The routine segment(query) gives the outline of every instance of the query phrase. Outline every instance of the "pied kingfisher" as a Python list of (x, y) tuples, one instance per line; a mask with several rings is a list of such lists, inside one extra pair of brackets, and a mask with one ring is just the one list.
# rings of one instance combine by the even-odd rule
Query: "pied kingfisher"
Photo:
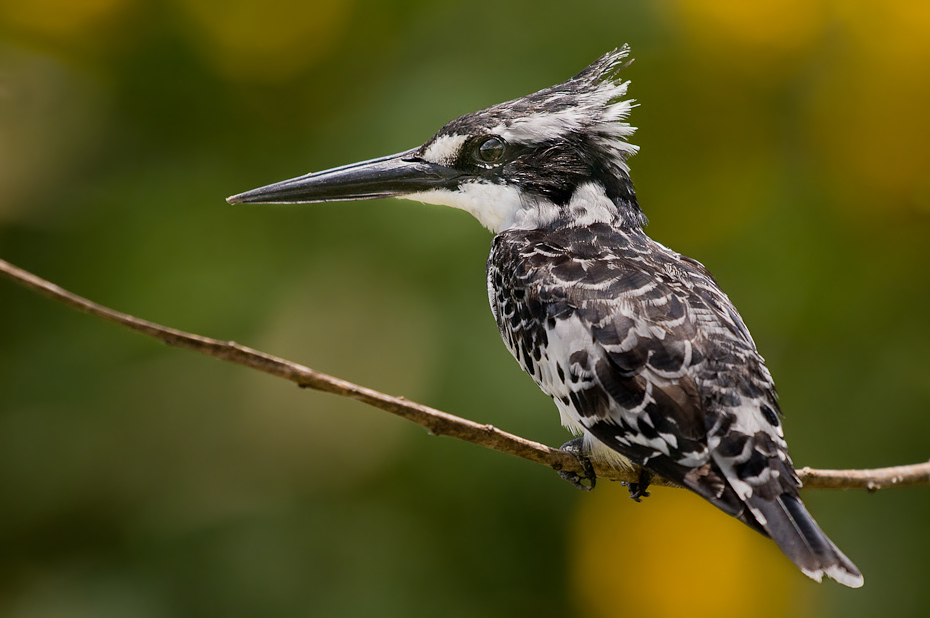
[(606, 54), (567, 82), (452, 120), (423, 145), (397, 154), (301, 176), (233, 196), (229, 203), (308, 203), (395, 197), (458, 208), (469, 212), (494, 234), (487, 270), (489, 300), (503, 340), (522, 367), (555, 403), (564, 425), (581, 438), (569, 443), (584, 462), (587, 455), (620, 467), (640, 467), (640, 483), (631, 484), (631, 496), (640, 499), (654, 473), (692, 491), (771, 539), (805, 574), (819, 582), (824, 574), (849, 587), (860, 587), (864, 581), (859, 571), (821, 530), (799, 499), (800, 482), (787, 453), (773, 381), (740, 315), (703, 265), (654, 241), (641, 230), (647, 221), (637, 201), (626, 161), (638, 148), (627, 141), (635, 129), (625, 121), (634, 102), (625, 98), (629, 84), (618, 77), (629, 51), (627, 46)]

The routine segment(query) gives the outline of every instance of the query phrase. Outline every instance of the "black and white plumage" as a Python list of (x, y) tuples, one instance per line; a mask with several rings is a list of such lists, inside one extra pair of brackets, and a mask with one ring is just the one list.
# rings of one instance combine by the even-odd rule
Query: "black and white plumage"
[(605, 55), (569, 81), (452, 121), (422, 146), (391, 156), (306, 175), (232, 197), (230, 202), (301, 203), (395, 196), (467, 210), (495, 234), (487, 266), (489, 302), (506, 346), (536, 383), (555, 402), (564, 425), (583, 438), (587, 453), (617, 466), (635, 465), (684, 486), (773, 540), (804, 573), (819, 582), (824, 574), (851, 588), (863, 584), (861, 573), (818, 527), (799, 498), (800, 483), (787, 452), (773, 381), (741, 317), (707, 270), (698, 262), (678, 254), (649, 238), (641, 229), (646, 221), (636, 199), (626, 160), (638, 149), (626, 140), (635, 131), (626, 121), (633, 102), (624, 98), (629, 84), (617, 78), (629, 51), (625, 47)]

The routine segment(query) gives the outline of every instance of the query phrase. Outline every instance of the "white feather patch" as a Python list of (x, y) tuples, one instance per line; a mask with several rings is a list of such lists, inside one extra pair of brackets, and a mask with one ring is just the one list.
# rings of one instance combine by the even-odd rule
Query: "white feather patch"
[(522, 205), (521, 192), (513, 186), (476, 180), (463, 183), (455, 190), (438, 189), (415, 193), (401, 197), (430, 204), (450, 206), (470, 213), (485, 227), (495, 233), (499, 233), (506, 223), (511, 222)]
[(422, 158), (427, 161), (433, 163), (450, 167), (457, 157), (458, 153), (467, 139), (467, 136), (455, 134), (439, 136), (423, 153)]
[(864, 582), (862, 575), (854, 575), (842, 569), (838, 566), (832, 566), (825, 569), (825, 573), (831, 578), (838, 582), (851, 588), (858, 588), (862, 586)]
[(561, 99), (570, 100), (570, 105), (557, 111), (542, 111), (502, 122), (488, 131), (492, 134), (497, 134), (509, 142), (519, 144), (532, 144), (563, 138), (572, 133), (589, 133), (609, 153), (614, 164), (628, 172), (626, 158), (636, 153), (639, 147), (625, 141), (637, 130), (624, 120), (629, 114), (634, 104), (633, 100), (618, 100), (627, 93), (629, 82), (616, 83), (608, 80), (601, 83), (598, 88), (579, 96), (556, 91), (550, 98), (553, 105)]
[(568, 211), (571, 215), (572, 223), (578, 227), (586, 227), (598, 223), (611, 223), (617, 215), (617, 207), (607, 196), (602, 184), (595, 182), (589, 182), (578, 186), (575, 190), (568, 205)]

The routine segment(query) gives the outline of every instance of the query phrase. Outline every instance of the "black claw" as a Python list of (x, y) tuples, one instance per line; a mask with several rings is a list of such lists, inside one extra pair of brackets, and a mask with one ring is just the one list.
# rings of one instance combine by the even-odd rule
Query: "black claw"
[[(584, 453), (583, 438), (580, 437), (569, 441), (561, 446), (561, 450), (565, 451), (574, 455), (581, 465), (584, 471), (583, 475), (574, 472), (562, 471), (557, 471), (561, 478), (567, 481), (579, 489), (586, 491), (590, 491), (596, 486), (596, 475), (592, 464), (590, 460)], [(583, 480), (588, 480), (589, 484), (584, 484)]]
[(644, 468), (640, 468), (639, 476), (637, 482), (627, 484), (630, 494), (631, 499), (637, 502), (641, 502), (641, 498), (650, 496), (648, 489), (650, 482), (654, 475), (649, 471)]

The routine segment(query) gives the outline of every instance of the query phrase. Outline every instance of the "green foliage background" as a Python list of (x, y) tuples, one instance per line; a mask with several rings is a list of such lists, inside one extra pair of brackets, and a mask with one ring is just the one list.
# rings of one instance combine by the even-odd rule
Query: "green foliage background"
[[(174, 327), (244, 343), (355, 381), (552, 444), (566, 440), (555, 411), (502, 347), (487, 307), (483, 268), (491, 236), (464, 213), (402, 201), (296, 207), (227, 206), (225, 196), (294, 175), (415, 147), (450, 118), (565, 80), (605, 51), (628, 41), (637, 60), (628, 70), (640, 153), (631, 164), (652, 237), (707, 264), (741, 310), (779, 386), (794, 461), (816, 467), (868, 467), (925, 461), (930, 451), (930, 173), (930, 13), (923, 2), (732, 1), (431, 3), (419, 1), (34, 0), (0, 6), (0, 256), (101, 303)], [(626, 606), (579, 586), (590, 566), (574, 548), (596, 550), (603, 539), (578, 523), (588, 499), (540, 467), (442, 438), (370, 409), (158, 344), (0, 283), (0, 616), (503, 616), (626, 615)], [(683, 607), (708, 602), (708, 615), (768, 615), (770, 597), (791, 597), (794, 616), (926, 616), (930, 611), (930, 488), (878, 492), (807, 492), (806, 500), (822, 525), (866, 574), (862, 591), (809, 582), (797, 572), (752, 599), (755, 608), (727, 606), (728, 582), (707, 581), (708, 600), (682, 599)], [(639, 573), (640, 555), (615, 551), (596, 564), (621, 580), (640, 577), (642, 594), (674, 595), (676, 580), (695, 578), (728, 558), (727, 550), (697, 556), (651, 532), (665, 565)], [(619, 525), (632, 502), (615, 503), (618, 536), (648, 534)]]

